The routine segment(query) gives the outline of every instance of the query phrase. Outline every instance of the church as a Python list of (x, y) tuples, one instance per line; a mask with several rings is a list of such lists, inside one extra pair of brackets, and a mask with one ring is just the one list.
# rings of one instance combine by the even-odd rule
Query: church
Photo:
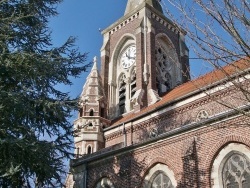
[(70, 161), (71, 172), (66, 181), (66, 188), (204, 188), (250, 188), (250, 155), (249, 98), (249, 94), (242, 92), (243, 88), (248, 91), (249, 85), (249, 58), (240, 60), (190, 81), (189, 51), (185, 42), (185, 31), (166, 17), (158, 0), (128, 0), (124, 16), (102, 31), (103, 39), (103, 44), (100, 50), (101, 54), (101, 71), (97, 67), (97, 58), (94, 59), (93, 66), (86, 80), (80, 97), (78, 118), (74, 122), (75, 135), (74, 139), (75, 149), (75, 158)]

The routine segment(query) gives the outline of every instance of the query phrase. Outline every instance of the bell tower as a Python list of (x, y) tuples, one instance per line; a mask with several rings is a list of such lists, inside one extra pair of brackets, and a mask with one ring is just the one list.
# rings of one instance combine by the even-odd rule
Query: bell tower
[(75, 146), (76, 150), (75, 152), (76, 156), (80, 156), (90, 154), (104, 147), (103, 130), (110, 122), (106, 119), (106, 100), (103, 89), (100, 75), (97, 69), (97, 59), (95, 56), (92, 69), (89, 75), (86, 80), (82, 93), (80, 97), (80, 107), (79, 111), (78, 118), (74, 123), (74, 130), (76, 131), (75, 142)]
[(108, 117), (112, 119), (139, 111), (143, 108), (157, 102), (161, 96), (180, 84), (186, 82), (190, 78), (189, 74), (188, 49), (184, 41), (185, 31), (183, 30), (170, 20), (164, 16), (162, 8), (158, 0), (128, 0), (124, 16), (107, 28), (102, 33), (104, 38), (103, 45), (101, 49), (101, 69), (102, 83), (104, 87), (104, 92), (108, 102)]

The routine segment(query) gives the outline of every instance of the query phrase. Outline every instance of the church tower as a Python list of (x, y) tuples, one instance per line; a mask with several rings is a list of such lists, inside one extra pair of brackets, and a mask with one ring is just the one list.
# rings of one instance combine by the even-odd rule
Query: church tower
[(76, 131), (75, 142), (75, 146), (76, 150), (75, 153), (77, 157), (95, 152), (100, 149), (104, 147), (104, 141), (102, 131), (102, 129), (108, 125), (109, 121), (105, 119), (106, 107), (105, 109), (106, 103), (106, 99), (104, 94), (100, 75), (97, 69), (97, 59), (95, 56), (92, 69), (89, 75), (86, 80), (82, 93), (80, 97), (80, 108), (78, 118), (74, 123), (74, 130)]
[(164, 16), (162, 8), (158, 0), (128, 0), (124, 16), (103, 31), (104, 41), (101, 50), (101, 72), (102, 82), (104, 89), (104, 93), (107, 98), (108, 104), (108, 118), (113, 119), (130, 113), (134, 113), (139, 111), (143, 108), (155, 103), (159, 100), (161, 96), (177, 86), (185, 82), (190, 78), (189, 73), (188, 50), (184, 42), (185, 31), (184, 31)]

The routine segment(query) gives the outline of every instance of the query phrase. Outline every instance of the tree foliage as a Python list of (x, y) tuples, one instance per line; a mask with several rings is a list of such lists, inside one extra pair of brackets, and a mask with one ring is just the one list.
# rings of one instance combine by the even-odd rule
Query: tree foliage
[(72, 126), (68, 119), (72, 110), (77, 109), (77, 100), (70, 98), (69, 94), (56, 89), (57, 84), (71, 85), (70, 78), (79, 76), (85, 70), (88, 65), (83, 63), (86, 59), (86, 53), (81, 53), (74, 46), (75, 39), (71, 37), (60, 47), (53, 47), (48, 26), (49, 17), (57, 15), (56, 6), (62, 0), (0, 0), (0, 187), (31, 187), (35, 185), (36, 187), (53, 186), (61, 182), (61, 173), (64, 173), (64, 159), (70, 157), (70, 149), (71, 145), (70, 136), (72, 136)]

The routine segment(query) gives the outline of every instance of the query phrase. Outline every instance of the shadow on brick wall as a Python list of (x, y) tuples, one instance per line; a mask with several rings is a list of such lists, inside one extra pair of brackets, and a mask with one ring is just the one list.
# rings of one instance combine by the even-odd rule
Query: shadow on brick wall
[(200, 176), (205, 174), (204, 173), (202, 170), (199, 170), (199, 161), (197, 151), (197, 146), (196, 139), (194, 139), (190, 146), (188, 148), (185, 154), (182, 158), (183, 162), (183, 169), (182, 178), (180, 182), (178, 183), (177, 188), (197, 188), (206, 187), (206, 185), (201, 180)]

